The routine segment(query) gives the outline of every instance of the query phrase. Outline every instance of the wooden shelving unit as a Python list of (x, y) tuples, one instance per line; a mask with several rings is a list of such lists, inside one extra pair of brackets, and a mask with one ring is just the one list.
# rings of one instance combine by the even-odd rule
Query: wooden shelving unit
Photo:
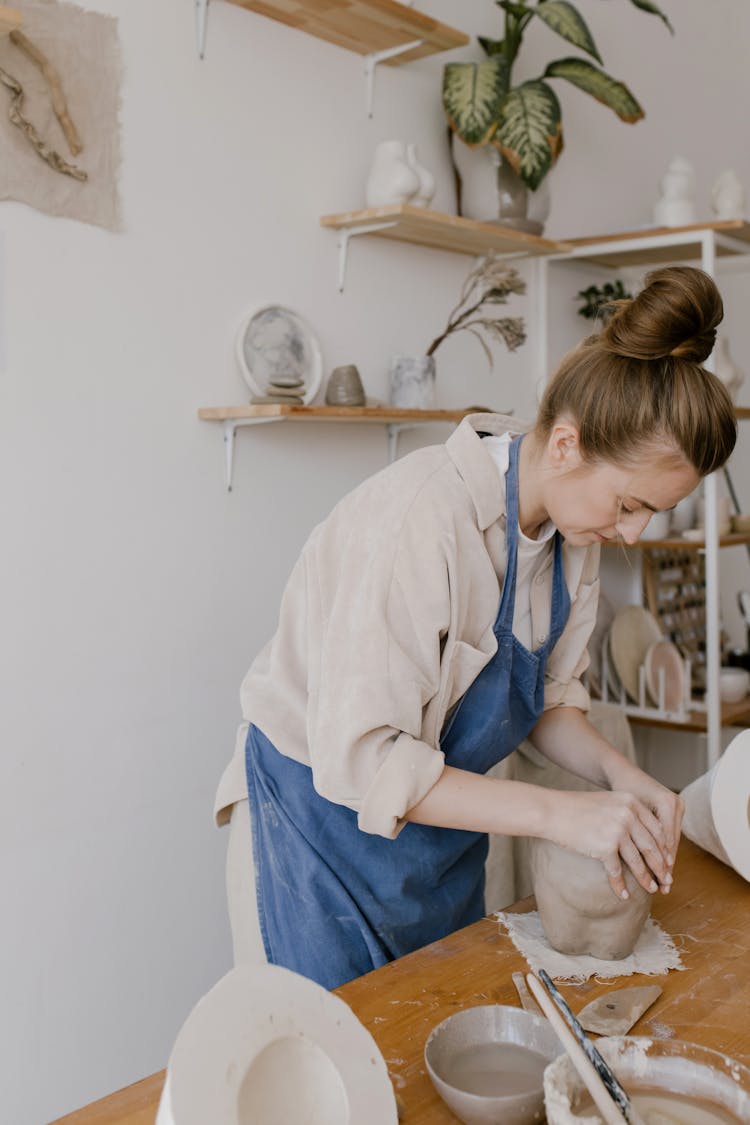
[(377, 53), (421, 39), (419, 46), (383, 61), (388, 65), (396, 66), (437, 53), (467, 45), (470, 41), (468, 35), (394, 0), (338, 0), (331, 2), (316, 0), (229, 0), (232, 4), (258, 13), (348, 50), (364, 55)]
[[(675, 228), (655, 227), (634, 231), (565, 240), (575, 258), (615, 269), (628, 267), (657, 265), (701, 259), (703, 255), (703, 237), (707, 231), (716, 234), (716, 253), (718, 257), (750, 254), (750, 223), (740, 220), (722, 220)], [(652, 240), (661, 238), (665, 244), (656, 247)], [(588, 247), (593, 251), (590, 259), (585, 252)]]
[(199, 408), (198, 417), (203, 420), (222, 423), (226, 455), (226, 478), (228, 490), (232, 490), (234, 442), (237, 429), (252, 425), (285, 422), (283, 421), (373, 424), (381, 424), (387, 426), (389, 462), (395, 460), (399, 433), (423, 424), (446, 423), (458, 424), (467, 414), (476, 413), (476, 408), (453, 410), (422, 410), (400, 409), (389, 406), (354, 407), (271, 404), (251, 404), (240, 406)]
[[(639, 540), (635, 545), (627, 545), (619, 541), (610, 542), (601, 545), (607, 549), (617, 548), (624, 550), (654, 549), (661, 548), (676, 551), (705, 550), (705, 540), (690, 540), (677, 536), (660, 539), (653, 539)], [(750, 544), (750, 533), (732, 533), (720, 538), (718, 547), (730, 547), (739, 545)]]
[[(707, 716), (705, 712), (697, 711), (690, 711), (688, 719), (681, 721), (633, 715), (628, 715), (629, 721), (642, 725), (706, 734), (707, 730)], [(721, 726), (750, 726), (750, 697), (736, 703), (721, 703)]]

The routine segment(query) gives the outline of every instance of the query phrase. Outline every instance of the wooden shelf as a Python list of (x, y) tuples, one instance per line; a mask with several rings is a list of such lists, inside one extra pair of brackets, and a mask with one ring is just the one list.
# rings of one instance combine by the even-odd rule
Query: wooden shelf
[(208, 407), (199, 409), (198, 415), (202, 420), (217, 421), (252, 419), (309, 421), (393, 424), (415, 422), (458, 422), (468, 414), (476, 412), (475, 408), (456, 410), (432, 410), (400, 409), (388, 406), (359, 407), (287, 405), (286, 404), (265, 404), (223, 407)]
[(394, 0), (336, 0), (332, 2), (317, 0), (228, 0), (241, 7), (256, 12), (346, 49), (364, 55), (373, 54), (421, 39), (420, 46), (383, 61), (388, 65), (397, 66), (437, 53), (467, 45), (470, 41), (468, 35)]
[(746, 420), (750, 419), (750, 407), (741, 407), (737, 406), (739, 407), (735, 407), (735, 413), (738, 420)]
[[(669, 729), (705, 733), (707, 729), (707, 720), (705, 712), (695, 711), (689, 713), (689, 718), (683, 722), (642, 717), (638, 716), (628, 716), (629, 721), (641, 725), (658, 727)], [(750, 696), (738, 703), (721, 703), (721, 721), (722, 727), (733, 726), (750, 726)]]
[[(716, 250), (718, 257), (750, 253), (750, 223), (738, 219), (707, 222), (681, 227), (653, 227), (640, 230), (565, 240), (574, 251), (576, 259), (616, 268), (693, 260), (701, 257), (702, 251), (701, 235), (708, 230), (718, 234)], [(664, 236), (674, 236), (662, 246), (635, 246), (618, 248), (617, 244), (658, 238)], [(583, 252), (587, 247), (593, 251), (590, 258)], [(607, 250), (596, 250), (606, 246)]]
[(399, 434), (404, 430), (431, 423), (458, 423), (468, 414), (478, 412), (476, 407), (453, 410), (432, 410), (400, 409), (389, 406), (376, 406), (354, 407), (289, 405), (273, 403), (223, 407), (207, 407), (199, 409), (198, 417), (203, 420), (222, 423), (224, 433), (226, 480), (228, 490), (232, 490), (234, 442), (237, 429), (249, 426), (287, 421), (384, 424), (388, 429), (388, 458), (391, 462), (396, 458)]
[[(351, 235), (361, 233), (459, 253), (474, 255), (484, 254), (491, 250), (501, 253), (540, 255), (566, 252), (570, 246), (566, 243), (553, 241), (497, 224), (476, 221), (405, 204), (395, 206), (381, 207), (324, 216), (319, 220), (323, 227), (346, 232)], [(361, 229), (380, 224), (389, 224), (375, 231)]]
[[(618, 548), (628, 550), (633, 549), (637, 550), (657, 548), (675, 551), (686, 550), (705, 550), (705, 540), (689, 540), (678, 536), (661, 539), (642, 539), (630, 547), (621, 541), (611, 541), (601, 545), (607, 548)], [(731, 533), (720, 538), (719, 547), (730, 547), (750, 543), (750, 533)]]

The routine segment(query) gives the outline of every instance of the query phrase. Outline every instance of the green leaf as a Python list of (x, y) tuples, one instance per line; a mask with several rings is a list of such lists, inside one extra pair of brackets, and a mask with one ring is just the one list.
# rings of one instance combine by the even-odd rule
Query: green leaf
[(480, 63), (450, 63), (445, 66), (443, 77), (443, 106), (451, 128), (471, 147), (488, 143), (497, 128), (498, 116), (509, 85), (508, 77), (509, 71), (507, 60), (502, 56), (497, 56)]
[(648, 0), (630, 0), (638, 9), (658, 16), (665, 24), (672, 34), (674, 34), (674, 30), (667, 16), (659, 9), (657, 5)]
[(549, 64), (543, 77), (559, 77), (567, 80), (610, 108), (625, 122), (635, 123), (645, 116), (642, 108), (625, 85), (614, 79), (585, 60), (576, 58), (566, 58)]
[(603, 63), (593, 39), (585, 22), (573, 5), (565, 0), (549, 0), (536, 8), (534, 13), (548, 26), (563, 38), (595, 58), (600, 63)]
[(562, 150), (561, 109), (557, 98), (551, 87), (542, 81), (537, 80), (524, 83), (510, 91), (502, 104), (498, 129), (493, 138), (493, 142), (523, 181), (533, 190), (538, 187)]
[(504, 40), (495, 40), (479, 36), (478, 38), (478, 42), (485, 52), (487, 56), (491, 57), (502, 54), (504, 50)]

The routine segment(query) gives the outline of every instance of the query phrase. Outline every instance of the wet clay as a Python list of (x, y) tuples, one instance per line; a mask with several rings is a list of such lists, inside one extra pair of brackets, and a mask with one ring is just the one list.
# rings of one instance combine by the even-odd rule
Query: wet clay
[(610, 886), (603, 864), (598, 860), (577, 854), (547, 840), (536, 838), (530, 841), (532, 884), (541, 923), (550, 945), (561, 953), (576, 955), (586, 954), (606, 960), (619, 960), (631, 955), (650, 912), (651, 895), (640, 886), (624, 863), (623, 872), (629, 895), (627, 900), (619, 899)]
[[(702, 1099), (673, 1093), (665, 1093), (656, 1089), (636, 1088), (630, 1086), (628, 1091), (633, 1104), (641, 1114), (645, 1125), (741, 1125), (740, 1119), (725, 1109), (718, 1108)], [(591, 1098), (587, 1097), (576, 1110), (572, 1120), (586, 1121), (586, 1125), (602, 1122)]]
[(442, 1078), (453, 1086), (470, 1094), (494, 1097), (534, 1093), (542, 1089), (543, 1073), (549, 1060), (537, 1052), (518, 1045), (506, 1043), (488, 1043), (477, 1046), (468, 1047), (453, 1054), (444, 1064)]

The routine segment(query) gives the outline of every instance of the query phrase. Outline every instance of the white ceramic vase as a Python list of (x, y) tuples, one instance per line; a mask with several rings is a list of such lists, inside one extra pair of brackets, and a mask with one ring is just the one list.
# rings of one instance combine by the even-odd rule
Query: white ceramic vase
[(418, 162), (416, 144), (407, 144), (407, 162), (419, 178), (419, 186), (416, 193), (409, 201), (412, 206), (428, 207), (435, 193), (435, 179), (431, 172)]
[(436, 370), (434, 356), (421, 356), (397, 355), (392, 358), (389, 372), (390, 394), (390, 404), (398, 408), (407, 409), (432, 409), (435, 404), (435, 382)]
[(734, 361), (730, 352), (729, 341), (726, 336), (718, 335), (714, 350), (715, 374), (725, 385), (733, 401), (737, 401), (739, 390), (744, 380), (744, 373)]
[(365, 188), (366, 207), (373, 207), (404, 204), (415, 196), (420, 187), (420, 177), (408, 162), (405, 143), (395, 140), (388, 140), (377, 145)]

